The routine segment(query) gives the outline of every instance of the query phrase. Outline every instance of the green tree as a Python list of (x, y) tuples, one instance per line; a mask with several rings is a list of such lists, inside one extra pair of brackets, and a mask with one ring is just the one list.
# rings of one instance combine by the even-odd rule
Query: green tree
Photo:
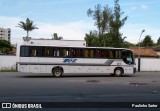
[(10, 43), (11, 42), (9, 42), (5, 40), (0, 40), (0, 53), (9, 53), (9, 51), (10, 51), (12, 47)]
[(29, 37), (29, 31), (31, 31), (35, 29), (39, 29), (35, 26), (37, 25), (33, 25), (33, 21), (32, 21), (28, 18), (27, 17), (26, 22), (20, 21), (20, 22), (17, 27), (19, 27), (25, 30), (26, 32), (27, 30), (27, 37)]
[(57, 33), (53, 33), (52, 38), (52, 39), (56, 40), (60, 40), (64, 38), (60, 36), (59, 38)]
[(109, 5), (104, 6), (102, 10), (102, 6), (99, 4), (97, 4), (94, 9), (95, 10), (89, 9), (88, 8), (87, 14), (90, 18), (91, 16), (95, 22), (94, 24), (97, 28), (98, 29), (94, 31), (90, 31), (90, 33), (88, 34), (86, 34), (85, 39), (89, 47), (90, 46), (96, 46), (100, 47), (108, 45), (108, 41), (106, 40), (108, 40), (107, 36), (109, 31), (109, 22), (112, 10), (110, 10), (112, 9), (107, 6)]
[(143, 44), (140, 46), (146, 47), (155, 45), (154, 44), (154, 43), (150, 35), (146, 35), (141, 44)]
[(157, 45), (160, 45), (160, 36), (157, 41)]
[(111, 14), (111, 10), (108, 6), (107, 4), (102, 10), (102, 6), (99, 4), (98, 3), (95, 7), (95, 9), (93, 10), (89, 8), (87, 12), (88, 16), (93, 18), (93, 20), (95, 20), (94, 26), (95, 25), (97, 27), (98, 31), (98, 36), (102, 35), (106, 32), (108, 32), (109, 26), (109, 22)]
[(113, 13), (110, 20), (110, 28), (111, 26), (110, 31), (112, 38), (113, 47), (123, 47), (123, 42), (122, 33), (121, 35), (120, 30), (124, 25), (128, 17), (126, 15), (123, 19), (122, 16), (122, 15), (125, 13), (121, 11), (121, 8), (118, 2), (119, 2), (119, 0), (115, 0), (114, 9)]
[[(94, 10), (90, 9), (88, 9), (87, 13), (89, 17), (92, 17), (95, 22), (94, 25), (97, 27), (98, 31), (97, 39), (98, 38), (96, 45), (97, 43), (100, 46), (120, 47), (124, 47), (124, 41), (120, 32), (120, 30), (124, 25), (127, 19), (127, 16), (123, 18), (122, 19), (122, 14), (123, 16), (124, 12), (122, 12), (119, 4), (119, 0), (115, 0), (114, 9), (113, 11), (108, 5), (107, 5), (102, 8), (102, 6), (100, 4), (96, 5)], [(92, 35), (88, 34), (85, 38), (86, 40), (86, 37), (92, 37)]]
[(90, 31), (90, 33), (85, 35), (85, 38), (84, 38), (87, 44), (87, 46), (92, 47), (94, 47), (99, 46), (99, 42), (98, 35), (96, 31)]
[(6, 47), (10, 48), (11, 46), (10, 42), (5, 40), (0, 40), (0, 46), (2, 47)]

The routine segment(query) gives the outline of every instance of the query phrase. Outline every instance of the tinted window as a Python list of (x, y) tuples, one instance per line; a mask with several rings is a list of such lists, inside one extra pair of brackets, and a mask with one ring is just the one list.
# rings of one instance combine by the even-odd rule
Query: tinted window
[(96, 57), (99, 58), (109, 58), (109, 50), (107, 49), (97, 49), (96, 52)]
[(116, 50), (115, 53), (115, 57), (116, 59), (120, 59), (121, 57), (121, 50)]
[(55, 57), (59, 57), (60, 55), (60, 49), (58, 48), (53, 48), (53, 56)]
[(69, 57), (69, 53), (68, 48), (60, 48), (60, 57)]
[(120, 59), (121, 57), (121, 51), (119, 50), (110, 50), (110, 58), (116, 59)]
[(110, 51), (108, 49), (104, 49), (100, 52), (102, 52), (102, 58), (110, 58)]
[(52, 57), (53, 55), (53, 48), (49, 47), (42, 47), (42, 51), (41, 49), (42, 53), (41, 55), (44, 57), (47, 56), (48, 57)]
[(96, 52), (96, 57), (99, 58), (105, 58), (116, 59), (120, 59), (121, 57), (121, 50), (117, 50), (105, 49), (97, 49)]
[(82, 49), (76, 49), (76, 57), (79, 58), (83, 57), (83, 53)]
[(93, 49), (84, 49), (84, 58), (94, 58), (95, 56), (95, 50)]
[(29, 47), (27, 46), (21, 46), (20, 49), (20, 57), (28, 57), (29, 55)]
[(30, 47), (30, 56), (33, 57), (37, 57), (39, 52), (38, 49), (38, 47)]
[(69, 53), (69, 57), (70, 57), (73, 58), (71, 57), (79, 58), (83, 57), (83, 53), (82, 49), (76, 48), (70, 48)]
[(96, 53), (96, 57), (99, 58), (103, 57), (102, 56), (102, 51), (99, 49), (97, 49)]

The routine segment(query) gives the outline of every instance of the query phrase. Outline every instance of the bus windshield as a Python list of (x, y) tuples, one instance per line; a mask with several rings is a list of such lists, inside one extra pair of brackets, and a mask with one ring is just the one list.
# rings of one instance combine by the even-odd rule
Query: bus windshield
[(126, 50), (124, 51), (122, 51), (122, 56), (123, 60), (125, 63), (130, 65), (131, 63), (132, 65), (135, 64), (134, 56), (133, 55), (132, 51)]

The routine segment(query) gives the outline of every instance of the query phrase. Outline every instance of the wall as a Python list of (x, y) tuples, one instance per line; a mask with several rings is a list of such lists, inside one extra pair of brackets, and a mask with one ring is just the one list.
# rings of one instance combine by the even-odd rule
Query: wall
[(138, 70), (138, 58), (135, 59), (136, 67), (137, 72)]
[(14, 68), (15, 70), (16, 66), (16, 56), (14, 55), (0, 55), (0, 70), (4, 70)]
[[(160, 58), (141, 58), (140, 71), (160, 71)], [(138, 61), (137, 63), (136, 67), (138, 65)]]

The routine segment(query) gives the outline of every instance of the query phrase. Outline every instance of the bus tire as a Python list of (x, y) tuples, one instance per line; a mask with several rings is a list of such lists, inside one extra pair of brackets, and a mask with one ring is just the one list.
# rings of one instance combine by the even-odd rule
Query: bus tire
[(117, 77), (121, 77), (123, 73), (123, 69), (121, 68), (116, 68), (114, 71), (114, 75)]
[(59, 67), (55, 67), (57, 68), (53, 68), (52, 73), (54, 77), (61, 77), (63, 73), (63, 69)]

